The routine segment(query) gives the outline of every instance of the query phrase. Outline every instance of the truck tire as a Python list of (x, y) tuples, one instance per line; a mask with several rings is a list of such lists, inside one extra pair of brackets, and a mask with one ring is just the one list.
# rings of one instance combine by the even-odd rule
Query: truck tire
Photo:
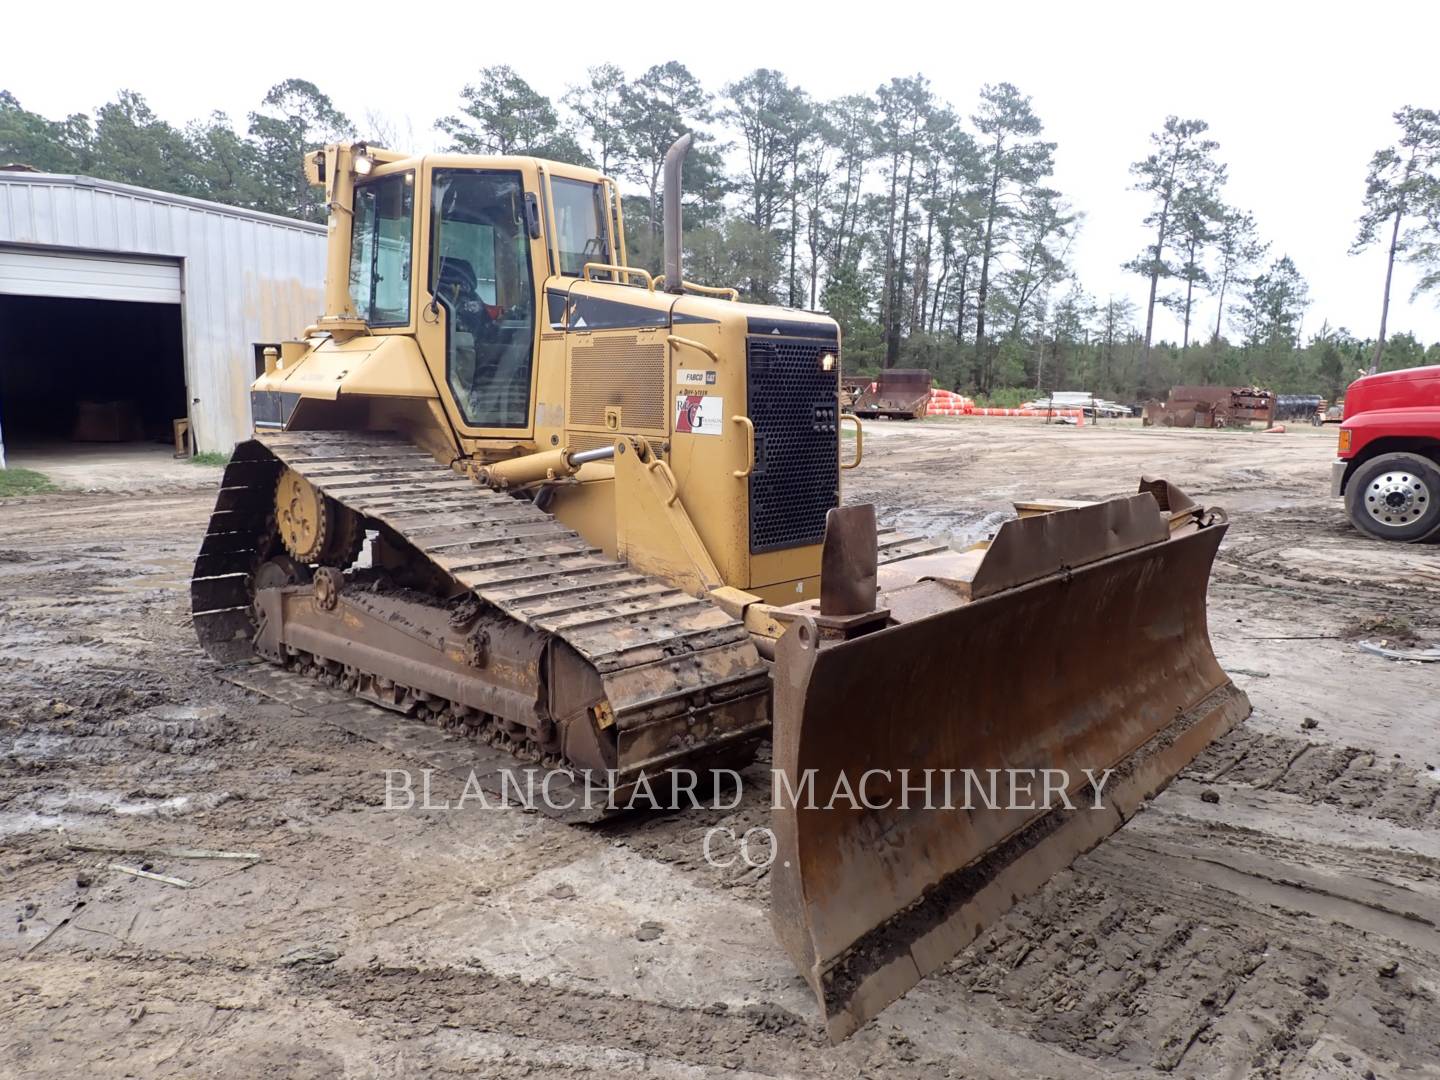
[(1440, 529), (1440, 468), (1424, 457), (1409, 453), (1390, 453), (1381, 455), (1361, 465), (1347, 482), (1345, 500), (1349, 518), (1357, 528), (1377, 538), (1407, 542), (1421, 541)]

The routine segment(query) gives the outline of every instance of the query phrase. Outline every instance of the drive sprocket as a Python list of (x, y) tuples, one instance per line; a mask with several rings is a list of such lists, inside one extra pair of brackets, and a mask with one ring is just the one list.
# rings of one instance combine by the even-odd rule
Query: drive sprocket
[(357, 557), (364, 539), (363, 521), (358, 514), (328, 497), (294, 469), (286, 468), (278, 479), (275, 496), (275, 515), (276, 529), (287, 552), (299, 563), (305, 565), (349, 566)]

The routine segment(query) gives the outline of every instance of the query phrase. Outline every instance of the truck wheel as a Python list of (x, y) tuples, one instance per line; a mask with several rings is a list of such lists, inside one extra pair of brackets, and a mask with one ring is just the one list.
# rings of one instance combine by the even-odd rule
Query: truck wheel
[(1440, 528), (1440, 470), (1426, 458), (1411, 453), (1392, 453), (1379, 456), (1361, 465), (1347, 484), (1346, 505), (1351, 522), (1360, 530), (1382, 539), (1401, 541), (1419, 541)]

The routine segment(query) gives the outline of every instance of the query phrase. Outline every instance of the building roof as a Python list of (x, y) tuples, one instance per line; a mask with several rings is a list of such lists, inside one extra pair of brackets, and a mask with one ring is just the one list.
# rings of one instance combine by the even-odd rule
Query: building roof
[(119, 182), (82, 175), (0, 170), (0, 185), (13, 185), (71, 187), (122, 195), (270, 225), (284, 226), (321, 235), (326, 234), (326, 227), (320, 224), (197, 198)]

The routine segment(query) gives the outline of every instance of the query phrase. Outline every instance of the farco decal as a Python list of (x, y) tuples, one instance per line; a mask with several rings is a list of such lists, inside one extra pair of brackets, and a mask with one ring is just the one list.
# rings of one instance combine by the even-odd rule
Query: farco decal
[(679, 369), (676, 374), (676, 384), (683, 386), (714, 386), (717, 381), (717, 374), (716, 370), (692, 369)]
[(677, 395), (676, 403), (675, 432), (682, 433), (718, 436), (722, 434), (723, 420), (723, 398), (714, 396), (696, 395)]

